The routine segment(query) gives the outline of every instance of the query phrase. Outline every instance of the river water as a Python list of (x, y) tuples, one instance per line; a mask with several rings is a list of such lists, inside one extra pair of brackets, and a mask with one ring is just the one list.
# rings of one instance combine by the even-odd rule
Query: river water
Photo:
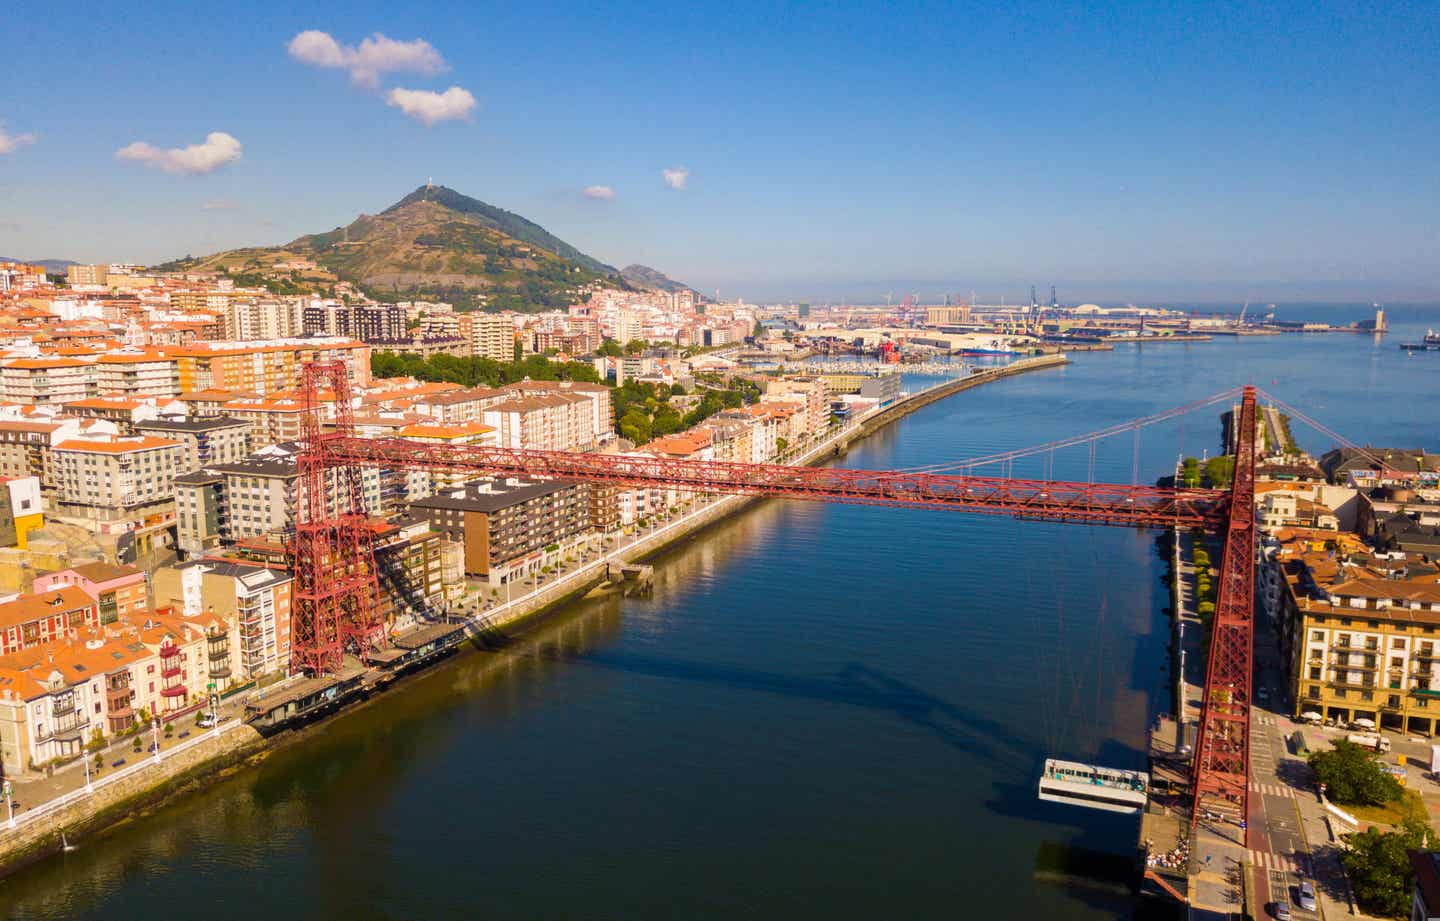
[[(308, 742), (0, 883), (3, 914), (19, 918), (395, 919), (678, 918), (1129, 918), (1134, 906), (1121, 897), (1035, 880), (1036, 851), (1050, 841), (1127, 854), (1138, 820), (1036, 801), (1033, 784), (1048, 754), (1140, 768), (1145, 726), (1166, 703), (1164, 592), (1152, 533), (903, 510), (766, 502), (686, 543), (659, 561), (653, 598), (581, 602), (505, 649), (465, 655), (320, 728)], [(1359, 441), (1436, 447), (1440, 355), (1405, 356), (1395, 345), (1440, 322), (1440, 308), (1391, 310), (1397, 331), (1381, 343), (1362, 335), (1289, 336), (1136, 347), (1073, 356), (1073, 365), (984, 386), (924, 409), (851, 449), (843, 464), (879, 468), (921, 466), (1045, 442), (1157, 411), (1252, 381)], [(1177, 454), (1218, 449), (1217, 407), (1099, 447), (1096, 478), (1151, 481), (1172, 469)], [(1091, 460), (1083, 447), (1014, 468), (1014, 474), (1085, 478)], [(1342, 309), (1291, 307), (1287, 315), (1341, 321), (1366, 315), (1360, 305)], [(1313, 449), (1326, 445), (1295, 424), (1296, 436)]]

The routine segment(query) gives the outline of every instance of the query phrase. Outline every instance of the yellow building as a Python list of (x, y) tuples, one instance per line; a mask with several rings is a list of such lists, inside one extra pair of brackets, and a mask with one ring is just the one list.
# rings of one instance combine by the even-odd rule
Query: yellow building
[(1314, 713), (1346, 723), (1368, 719), (1383, 729), (1429, 736), (1437, 733), (1440, 716), (1440, 586), (1431, 567), (1412, 560), (1382, 558), (1351, 544), (1313, 539), (1317, 531), (1283, 544), (1263, 572), (1261, 586), (1264, 603), (1279, 613), (1283, 654), (1288, 658), (1293, 714)]
[(370, 346), (341, 336), (288, 339), (198, 342), (173, 350), (177, 359), (180, 393), (214, 389), (262, 395), (299, 389), (302, 366), (313, 361), (325, 362), (342, 361), (347, 365), (352, 386), (365, 387), (370, 381)]

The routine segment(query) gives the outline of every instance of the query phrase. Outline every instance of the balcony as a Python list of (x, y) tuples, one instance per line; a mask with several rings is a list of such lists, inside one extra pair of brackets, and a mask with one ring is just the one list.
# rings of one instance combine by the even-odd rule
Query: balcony
[(170, 667), (163, 669), (161, 673), (162, 677), (167, 679), (177, 677), (183, 675), (183, 668), (177, 665), (175, 665)]
[(212, 662), (218, 660), (228, 658), (229, 652), (228, 643), (221, 645), (212, 645), (209, 650), (208, 657)]
[(159, 655), (163, 659), (173, 658), (178, 656), (180, 652), (179, 648), (169, 643), (161, 647), (159, 651)]
[(1417, 652), (1411, 655), (1413, 659), (1421, 661), (1435, 661), (1440, 660), (1440, 651), (1433, 650), (1428, 652)]
[(107, 716), (111, 719), (118, 720), (127, 719), (133, 715), (133, 708), (127, 699), (124, 703), (117, 706), (111, 706), (107, 712)]
[(183, 697), (187, 692), (186, 686), (182, 684), (178, 684), (165, 687), (161, 689), (161, 695), (167, 698)]
[(55, 699), (52, 705), (52, 718), (59, 719), (75, 712), (76, 708), (75, 700), (73, 695), (67, 695), (66, 697)]
[(227, 659), (226, 661), (218, 665), (212, 665), (208, 672), (208, 676), (213, 679), (225, 679), (230, 677), (232, 673)]
[(1352, 682), (1335, 678), (1325, 682), (1327, 685), (1338, 688), (1352, 689), (1371, 690), (1375, 690), (1375, 685), (1361, 682)]
[(1367, 663), (1359, 663), (1351, 661), (1342, 661), (1338, 656), (1332, 659), (1331, 666), (1338, 669), (1355, 670), (1374, 671), (1378, 670), (1378, 666), (1376, 662), (1372, 661)]

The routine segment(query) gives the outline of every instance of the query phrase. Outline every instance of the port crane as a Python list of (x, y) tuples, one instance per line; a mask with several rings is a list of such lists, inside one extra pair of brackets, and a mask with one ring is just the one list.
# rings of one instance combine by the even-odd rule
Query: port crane
[[(297, 586), (292, 614), (292, 667), (310, 674), (335, 673), (348, 650), (362, 655), (385, 644), (384, 625), (380, 621), (373, 532), (363, 506), (362, 470), (373, 466), (493, 475), (572, 479), (621, 487), (661, 486), (699, 493), (764, 496), (887, 507), (936, 509), (1037, 520), (1136, 527), (1201, 529), (1220, 536), (1224, 544), (1193, 772), (1194, 821), (1216, 810), (1247, 816), (1256, 531), (1254, 504), (1256, 389), (1247, 385), (1238, 394), (1235, 478), (1228, 490), (1000, 477), (941, 472), (942, 465), (912, 470), (868, 470), (688, 460), (423, 443), (402, 438), (361, 438), (355, 434), (349, 372), (343, 362), (306, 364), (302, 380), (304, 446), (299, 459), (301, 500), (292, 548)], [(333, 394), (334, 419), (322, 426), (321, 393)], [(1083, 443), (1076, 438), (1044, 447)], [(1231, 390), (1204, 403), (1235, 395)]]

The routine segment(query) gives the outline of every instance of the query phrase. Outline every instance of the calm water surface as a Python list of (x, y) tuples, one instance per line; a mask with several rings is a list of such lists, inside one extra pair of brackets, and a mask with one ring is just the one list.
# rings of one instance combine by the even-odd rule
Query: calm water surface
[[(690, 542), (661, 561), (653, 599), (584, 602), (505, 650), (467, 655), (324, 727), (314, 740), (0, 884), (2, 913), (15, 918), (401, 919), (670, 918), (1129, 918), (1126, 901), (1033, 880), (1036, 850), (1050, 840), (1124, 853), (1134, 843), (1135, 819), (1036, 802), (1032, 784), (1048, 753), (1138, 768), (1145, 725), (1166, 702), (1164, 604), (1152, 534), (925, 512), (767, 502)], [(1440, 322), (1440, 311), (1392, 309), (1392, 337), (1296, 336), (1140, 347), (1076, 356), (1073, 365), (983, 387), (927, 408), (854, 448), (844, 464), (885, 468), (928, 465), (1089, 431), (1253, 380), (1356, 440), (1436, 446), (1440, 356), (1405, 357), (1394, 344)], [(1138, 467), (1145, 482), (1169, 471), (1178, 453), (1215, 452), (1220, 437), (1214, 411), (1143, 433)], [(1129, 481), (1136, 444), (1129, 437), (1098, 451), (1096, 476)], [(1084, 449), (1054, 458), (1056, 476), (1085, 476)], [(1291, 315), (1350, 320), (1365, 313), (1295, 308)]]

